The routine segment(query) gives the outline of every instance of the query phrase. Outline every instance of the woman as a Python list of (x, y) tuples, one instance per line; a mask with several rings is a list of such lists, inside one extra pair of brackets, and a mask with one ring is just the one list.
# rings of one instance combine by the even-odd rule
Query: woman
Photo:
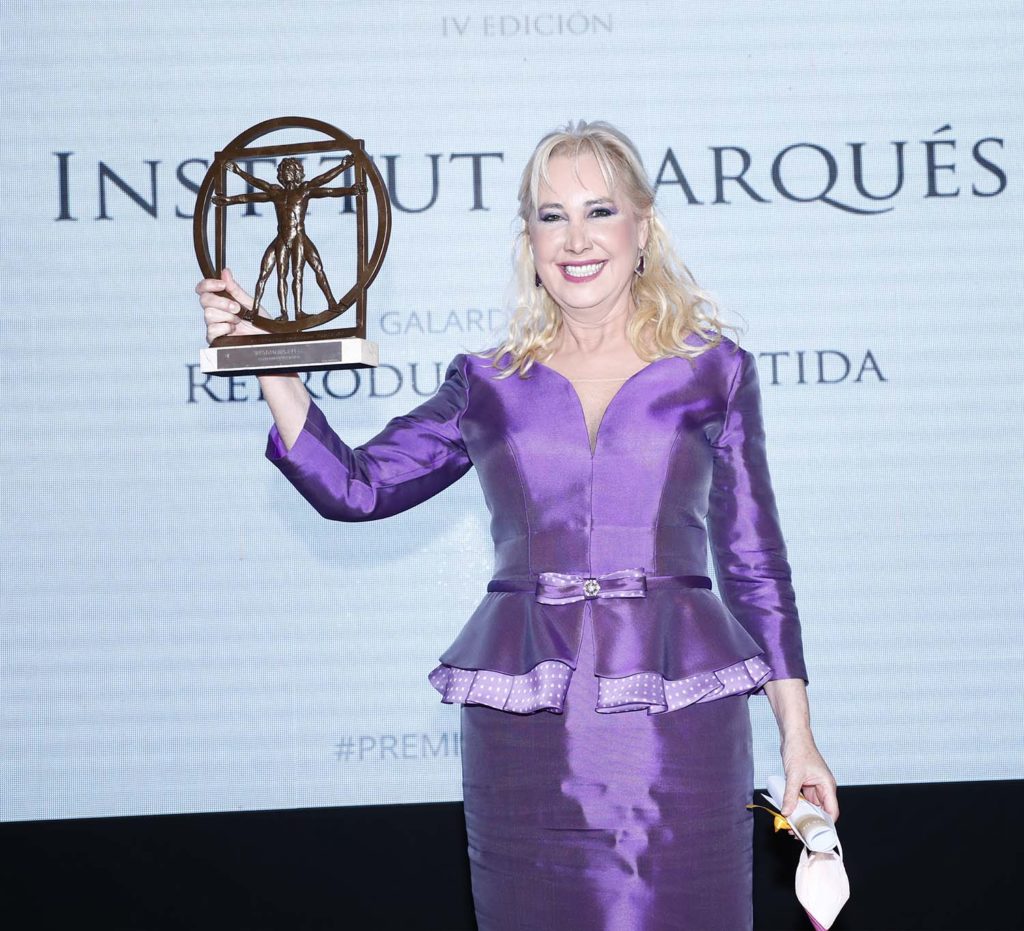
[[(296, 377), (262, 377), (261, 385), (274, 417), (267, 455), (325, 517), (346, 521), (384, 518), (431, 497), (476, 465), (492, 517), (496, 570), (483, 601), (429, 677), (444, 701), (462, 704), (464, 796), (475, 906), (480, 929), (750, 929), (753, 773), (748, 696), (766, 692), (780, 727), (788, 814), (800, 791), (838, 818), (835, 781), (817, 750), (810, 730), (799, 622), (765, 457), (757, 372), (753, 357), (724, 336), (711, 304), (674, 257), (638, 153), (628, 138), (606, 123), (579, 124), (543, 138), (525, 168), (520, 191), (519, 303), (504, 343), (486, 354), (455, 356), (436, 395), (356, 450), (340, 441)], [(198, 285), (211, 338), (250, 330), (236, 315), (249, 298), (226, 274)], [(708, 541), (725, 605), (712, 593), (706, 573)]]

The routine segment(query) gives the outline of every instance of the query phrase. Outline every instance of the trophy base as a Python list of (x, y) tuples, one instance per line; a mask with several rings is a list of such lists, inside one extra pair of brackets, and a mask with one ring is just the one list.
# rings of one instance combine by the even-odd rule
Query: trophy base
[(200, 368), (202, 372), (215, 375), (275, 374), (347, 368), (376, 367), (378, 363), (378, 345), (360, 337), (227, 346), (202, 349), (200, 353)]

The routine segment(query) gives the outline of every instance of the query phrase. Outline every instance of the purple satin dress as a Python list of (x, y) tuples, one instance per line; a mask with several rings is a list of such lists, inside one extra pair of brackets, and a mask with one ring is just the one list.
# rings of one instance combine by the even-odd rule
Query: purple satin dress
[[(403, 511), (439, 492), (475, 466), (491, 513), (496, 567), (487, 594), (428, 678), (445, 702), (462, 704), (464, 796), (474, 899), (480, 929), (743, 931), (751, 927), (753, 758), (747, 701), (769, 678), (807, 678), (791, 576), (768, 473), (756, 364), (752, 355), (726, 339), (695, 359), (660, 358), (625, 381), (604, 412), (593, 453), (580, 400), (568, 379), (538, 363), (527, 377), (497, 378), (488, 359), (458, 354), (435, 395), (362, 446), (351, 448), (336, 437), (315, 405), (290, 452), (272, 429), (266, 454), (324, 517), (346, 521), (378, 519)], [(707, 574), (709, 543), (722, 600), (712, 592)]]

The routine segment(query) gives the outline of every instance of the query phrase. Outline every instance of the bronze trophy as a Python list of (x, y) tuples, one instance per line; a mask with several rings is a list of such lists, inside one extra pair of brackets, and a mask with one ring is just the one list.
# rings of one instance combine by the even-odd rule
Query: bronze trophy
[[(382, 177), (359, 140), (322, 121), (300, 117), (284, 117), (265, 121), (244, 131), (217, 153), (199, 189), (194, 220), (195, 251), (204, 277), (215, 278), (227, 264), (228, 209), (236, 205), (265, 203), (274, 206), (278, 232), (263, 254), (255, 284), (253, 311), (243, 311), (243, 317), (268, 333), (218, 338), (199, 355), (202, 372), (226, 375), (274, 373), (377, 366), (378, 346), (366, 339), (366, 292), (381, 268), (390, 238), (391, 217), (390, 202)], [(349, 197), (354, 204), (356, 225), (356, 264), (354, 285), (340, 297), (336, 297), (325, 272), (325, 261), (306, 229), (307, 208), (312, 199)], [(242, 169), (239, 162), (280, 157), (276, 183), (267, 182)], [(308, 179), (300, 156), (340, 153), (345, 156), (333, 167)], [(309, 266), (327, 307), (311, 312), (304, 307), (304, 266)], [(296, 129), (318, 134), (308, 141), (253, 146), (263, 137), (283, 130), (293, 137)], [(314, 330), (354, 306), (354, 325), (345, 328)], [(270, 276), (276, 276), (279, 313), (273, 316), (263, 302)], [(238, 175), (250, 188), (245, 194), (226, 194), (228, 171)], [(376, 208), (376, 233), (370, 248), (367, 198), (372, 192)], [(214, 256), (210, 253), (208, 231), (211, 204), (214, 208)], [(330, 185), (351, 168), (354, 183), (346, 186)], [(293, 315), (289, 317), (289, 291)]]

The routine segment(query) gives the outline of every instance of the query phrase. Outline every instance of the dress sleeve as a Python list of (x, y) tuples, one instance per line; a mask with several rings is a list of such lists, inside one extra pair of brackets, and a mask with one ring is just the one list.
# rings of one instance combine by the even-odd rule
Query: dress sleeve
[(330, 427), (320, 409), (312, 401), (303, 429), (291, 449), (287, 450), (275, 426), (271, 429), (265, 454), (323, 517), (344, 522), (374, 520), (397, 514), (431, 498), (463, 476), (472, 464), (461, 434), (460, 419), (469, 401), (465, 354), (458, 354), (448, 367), (445, 378), (435, 394), (408, 414), (393, 418), (380, 433), (363, 445), (353, 448), (345, 444)]
[(742, 358), (730, 387), (723, 428), (712, 444), (714, 455), (708, 519), (710, 541), (719, 590), (728, 609), (763, 648), (774, 679), (800, 678), (807, 682), (799, 620), (787, 554), (769, 474), (757, 368), (754, 356), (741, 348)]

